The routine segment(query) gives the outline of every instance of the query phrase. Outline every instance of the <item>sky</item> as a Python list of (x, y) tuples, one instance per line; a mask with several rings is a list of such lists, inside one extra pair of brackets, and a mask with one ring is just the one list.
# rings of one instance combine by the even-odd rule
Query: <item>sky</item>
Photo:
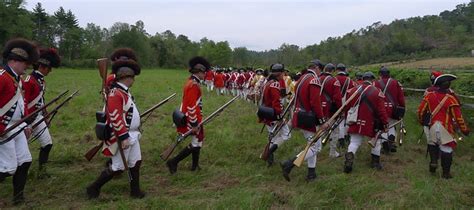
[(122, 22), (133, 24), (140, 19), (144, 22), (146, 31), (151, 35), (169, 30), (176, 34), (182, 34), (197, 42), (204, 37), (216, 41), (228, 41), (231, 47), (246, 47), (251, 50), (263, 50), (276, 49), (284, 43), (295, 44), (301, 47), (318, 43), (330, 37), (341, 36), (354, 30), (366, 27), (378, 21), (388, 24), (394, 20), (427, 15), (437, 15), (441, 12), (455, 9), (456, 5), (470, 2), (466, 0), (323, 0), (304, 1), (278, 0), (189, 0), (185, 1), (159, 0), (48, 0), (41, 1), (32, 0), (27, 0), (26, 9), (31, 10), (40, 1), (48, 13), (53, 14), (61, 5), (66, 10), (71, 10), (76, 16), (81, 27), (85, 27), (87, 23), (94, 23), (102, 27), (108, 28), (116, 22)]

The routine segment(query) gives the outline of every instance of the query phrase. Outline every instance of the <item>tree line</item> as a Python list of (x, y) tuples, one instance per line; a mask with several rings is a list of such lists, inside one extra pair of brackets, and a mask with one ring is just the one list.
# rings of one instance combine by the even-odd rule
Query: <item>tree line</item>
[(474, 3), (461, 4), (451, 11), (445, 11), (437, 15), (430, 15), (399, 20), (395, 20), (389, 24), (378, 22), (364, 28), (359, 29), (338, 37), (330, 37), (316, 44), (303, 47), (292, 44), (284, 43), (277, 49), (262, 51), (255, 51), (242, 47), (231, 48), (227, 41), (215, 41), (205, 38), (198, 41), (192, 41), (185, 35), (177, 35), (169, 30), (151, 35), (145, 29), (145, 23), (140, 20), (133, 24), (117, 22), (107, 29), (93, 23), (89, 23), (84, 27), (80, 27), (77, 18), (71, 10), (67, 10), (61, 7), (52, 14), (46, 13), (41, 3), (37, 3), (31, 12), (24, 8), (25, 0), (10, 0), (0, 2), (0, 45), (4, 44), (8, 39), (15, 37), (22, 37), (34, 40), (41, 46), (58, 48), (63, 60), (63, 65), (69, 67), (95, 67), (95, 59), (109, 54), (116, 47), (129, 47), (134, 49), (140, 58), (140, 62), (144, 67), (183, 68), (190, 57), (197, 55), (205, 56), (213, 65), (243, 67), (249, 66), (258, 67), (265, 67), (274, 62), (281, 62), (292, 68), (302, 68), (311, 59), (318, 58), (325, 62), (344, 63), (351, 65), (358, 65), (418, 58), (426, 58), (446, 56), (468, 56), (474, 47)]

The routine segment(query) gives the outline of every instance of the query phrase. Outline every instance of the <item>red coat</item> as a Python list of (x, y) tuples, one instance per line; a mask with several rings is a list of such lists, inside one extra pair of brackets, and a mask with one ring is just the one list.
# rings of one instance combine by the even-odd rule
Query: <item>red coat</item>
[[(276, 116), (278, 116), (282, 114), (283, 108), (281, 102), (280, 88), (280, 84), (277, 80), (272, 79), (268, 81), (267, 81), (263, 88), (263, 94), (262, 105), (267, 106), (265, 107), (273, 108)], [(260, 118), (259, 121), (264, 123), (268, 125), (270, 125), (272, 121), (265, 119)]]
[(319, 79), (322, 87), (323, 88), (321, 96), (321, 102), (325, 116), (325, 117), (330, 118), (334, 113), (336, 110), (331, 110), (331, 106), (335, 107), (337, 109), (342, 106), (342, 99), (339, 81), (331, 75), (327, 73), (322, 73)]
[(25, 98), (26, 105), (29, 113), (36, 111), (39, 108), (44, 105), (44, 101), (45, 85), (44, 76), (40, 73), (38, 71), (34, 71), (29, 75), (27, 76), (23, 83), (24, 94)]
[(358, 85), (357, 83), (350, 79), (351, 78), (347, 76), (342, 74), (339, 74), (334, 77), (339, 81), (341, 93), (342, 98), (343, 97), (345, 96), (348, 90)]
[(236, 84), (238, 88), (238, 89), (242, 89), (245, 82), (245, 77), (243, 73), (238, 73), (236, 77)]
[(358, 100), (360, 96), (360, 92), (368, 86), (370, 87), (365, 91), (364, 95), (364, 99), (360, 101), (358, 113), (358, 118), (357, 122), (349, 126), (348, 133), (352, 133), (370, 137), (375, 137), (376, 123), (380, 123), (384, 126), (388, 126), (388, 118), (384, 104), (384, 96), (379, 89), (365, 82), (361, 86), (361, 91), (356, 93), (358, 87), (351, 88), (347, 94), (349, 98), (354, 94), (359, 94), (346, 106), (345, 111), (354, 106)]
[(460, 130), (464, 132), (470, 132), (461, 113), (460, 106), (457, 99), (447, 91), (443, 91), (438, 89), (433, 91), (426, 94), (418, 108), (418, 118), (421, 124), (423, 118), (423, 114), (427, 112), (432, 113), (441, 102), (446, 95), (448, 97), (446, 101), (438, 112), (431, 116), (430, 128), (436, 121), (442, 122), (441, 123), (446, 129), (449, 133), (454, 134), (455, 132), (454, 128), (453, 121), (455, 121), (459, 127)]
[(295, 97), (295, 104), (292, 119), (292, 126), (312, 132), (316, 132), (316, 127), (312, 127), (310, 128), (306, 127), (298, 126), (298, 113), (302, 107), (307, 111), (312, 111), (318, 119), (323, 119), (325, 118), (321, 104), (321, 98), (320, 91), (321, 89), (320, 82), (316, 74), (311, 73), (307, 73), (299, 78), (296, 84)]
[[(423, 96), (426, 96), (428, 93), (433, 92), (439, 90), (439, 87), (435, 86), (432, 86), (428, 87), (425, 91)], [(447, 94), (449, 94), (453, 96), (457, 100), (460, 105), (461, 103), (461, 102), (458, 97), (452, 89), (448, 89), (447, 92)]]
[(205, 80), (208, 81), (213, 81), (214, 79), (214, 72), (210, 70), (206, 72), (205, 76)]
[(108, 94), (107, 99), (107, 108), (106, 112), (107, 118), (107, 123), (111, 128), (112, 132), (112, 136), (110, 140), (106, 140), (102, 151), (105, 156), (112, 156), (116, 151), (116, 149), (111, 148), (112, 145), (116, 145), (117, 140), (125, 140), (130, 137), (129, 133), (129, 129), (133, 112), (130, 108), (132, 102), (130, 97), (128, 91), (118, 84), (114, 83), (109, 87), (111, 88)]
[[(384, 103), (387, 110), (387, 116), (392, 117), (396, 108), (399, 107), (405, 107), (405, 102), (404, 93), (402, 87), (402, 85), (396, 80), (392, 78), (388, 77), (381, 77), (383, 78), (379, 80), (374, 82), (374, 86), (378, 88), (383, 92), (386, 87), (385, 94), (385, 103)], [(390, 78), (390, 83), (388, 83), (388, 82)]]
[[(5, 68), (0, 68), (0, 108), (2, 108), (12, 99), (13, 99), (16, 94), (19, 86), (21, 91), (23, 91), (22, 86), (22, 80), (19, 76), (15, 78), (13, 71), (7, 66), (3, 67)], [(10, 110), (3, 114), (0, 118), (0, 132), (4, 131), (11, 120), (15, 110)], [(25, 102), (24, 113), (21, 114), (25, 117), (28, 113), (26, 106)], [(16, 108), (16, 105), (12, 106)]]
[[(197, 127), (202, 121), (202, 104), (200, 84), (200, 80), (195, 76), (191, 76), (187, 81), (183, 89), (183, 94), (182, 103), (180, 108), (181, 112), (185, 114), (187, 121), (187, 125), (182, 127), (177, 127), (177, 132), (183, 134), (187, 132), (193, 128), (191, 127)], [(202, 126), (198, 135), (199, 141), (202, 141), (204, 138), (204, 129)]]
[(216, 73), (215, 77), (214, 78), (214, 86), (217, 88), (223, 88), (225, 84), (225, 75), (221, 73)]

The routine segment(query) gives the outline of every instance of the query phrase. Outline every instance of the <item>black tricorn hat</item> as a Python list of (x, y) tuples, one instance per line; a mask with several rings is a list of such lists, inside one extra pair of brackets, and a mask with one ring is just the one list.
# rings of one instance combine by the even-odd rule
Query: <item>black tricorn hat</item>
[(382, 75), (389, 75), (390, 73), (389, 69), (388, 68), (383, 66), (383, 67), (380, 68), (379, 73)]
[(118, 60), (129, 60), (129, 59), (134, 61), (137, 62), (137, 58), (135, 53), (133, 49), (129, 48), (118, 48), (111, 54), (110, 58), (112, 62), (114, 62)]
[(323, 69), (325, 65), (318, 59), (313, 59), (315, 60), (311, 60), (309, 63), (311, 67), (311, 65), (315, 65), (317, 66), (321, 69)]
[(205, 58), (198, 56), (191, 58), (188, 63), (189, 67), (189, 72), (194, 73), (201, 71), (201, 72), (205, 72), (210, 69), (210, 64)]
[(54, 48), (41, 48), (40, 51), (40, 55), (37, 64), (40, 65), (56, 68), (59, 67), (61, 61), (56, 49)]
[[(136, 76), (140, 74), (141, 70), (140, 66), (135, 61), (131, 60), (118, 60), (112, 63), (112, 73), (116, 75), (118, 80), (119, 79), (128, 76)], [(126, 72), (123, 74), (121, 73)]]
[(332, 72), (337, 68), (331, 63), (327, 63), (329, 64), (326, 64), (324, 68), (324, 72)]
[(371, 72), (365, 72), (362, 77), (363, 80), (370, 79), (375, 79), (375, 75)]
[(443, 74), (437, 77), (436, 78), (433, 83), (436, 86), (438, 86), (445, 82), (450, 81), (457, 79), (458, 78), (454, 75), (450, 74)]
[(15, 39), (9, 40), (5, 45), (4, 50), (3, 48), (2, 56), (5, 61), (10, 60), (15, 60), (25, 62), (32, 64), (36, 63), (39, 57), (38, 49), (37, 49), (36, 45), (29, 41), (25, 39), (21, 38), (17, 38)]
[(346, 71), (346, 67), (343, 63), (339, 63), (338, 65), (337, 63), (336, 70)]
[(282, 72), (286, 69), (285, 68), (284, 64), (276, 63), (274, 65), (273, 63), (270, 67), (270, 72)]

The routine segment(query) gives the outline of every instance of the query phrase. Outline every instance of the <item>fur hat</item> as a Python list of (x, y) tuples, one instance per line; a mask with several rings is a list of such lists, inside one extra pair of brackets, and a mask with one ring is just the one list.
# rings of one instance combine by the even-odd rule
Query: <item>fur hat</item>
[(30, 63), (28, 64), (33, 64), (37, 62), (39, 55), (37, 47), (31, 42), (25, 39), (21, 38), (17, 38), (15, 39), (9, 40), (5, 45), (4, 50), (3, 48), (2, 56), (4, 60), (4, 62), (10, 60), (15, 60)]
[(135, 52), (130, 48), (118, 48), (111, 54), (110, 58), (112, 62), (114, 62), (120, 60), (129, 60), (129, 59), (134, 61), (137, 62), (137, 58)]
[(132, 60), (118, 60), (112, 63), (112, 73), (116, 75), (116, 80), (129, 76), (136, 76), (140, 74), (141, 70), (140, 66), (134, 61)]
[(189, 67), (189, 72), (194, 73), (200, 72), (205, 72), (210, 69), (210, 64), (205, 58), (198, 56), (191, 58), (188, 63)]
[(38, 61), (36, 65), (38, 66), (41, 65), (49, 67), (55, 68), (59, 67), (60, 63), (60, 58), (58, 54), (56, 49), (52, 48), (41, 48), (40, 51), (40, 55)]

